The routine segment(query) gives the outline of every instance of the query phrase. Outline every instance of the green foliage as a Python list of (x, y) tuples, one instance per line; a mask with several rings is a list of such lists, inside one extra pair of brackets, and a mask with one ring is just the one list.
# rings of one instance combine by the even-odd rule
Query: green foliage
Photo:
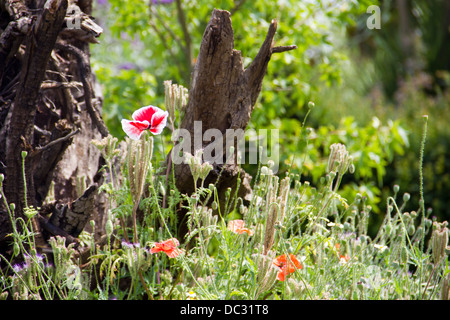
[[(272, 57), (267, 76), (264, 81), (264, 89), (252, 118), (255, 127), (267, 127), (278, 118), (301, 117), (303, 107), (310, 99), (319, 82), (333, 83), (339, 80), (342, 63), (346, 57), (333, 49), (336, 40), (335, 29), (341, 32), (346, 24), (352, 24), (355, 16), (362, 14), (367, 6), (365, 2), (346, 1), (343, 5), (332, 4), (327, 1), (308, 2), (292, 1), (242, 1), (242, 5), (236, 7), (237, 1), (182, 1), (181, 11), (177, 9), (176, 2), (166, 5), (150, 5), (143, 1), (129, 0), (127, 1), (109, 1), (108, 5), (98, 5), (98, 9), (95, 13), (100, 22), (104, 24), (105, 30), (101, 45), (93, 45), (93, 64), (101, 81), (105, 93), (104, 114), (111, 132), (121, 137), (117, 117), (124, 117), (131, 107), (136, 108), (150, 103), (157, 104), (163, 101), (163, 81), (168, 79), (189, 88), (190, 74), (198, 52), (203, 33), (213, 8), (219, 8), (232, 11), (232, 21), (235, 32), (235, 48), (242, 51), (246, 66), (256, 54), (264, 38), (271, 20), (278, 19), (276, 42), (280, 44), (296, 44), (298, 49)], [(119, 70), (126, 64), (133, 70)], [(184, 17), (186, 24), (180, 23), (180, 17)]]
[[(399, 92), (399, 102), (396, 107), (387, 103), (386, 113), (390, 116), (395, 117), (408, 125), (410, 132), (410, 146), (405, 154), (399, 157), (387, 168), (386, 183), (397, 183), (404, 189), (416, 194), (420, 191), (416, 183), (419, 178), (419, 163), (418, 158), (413, 151), (420, 150), (422, 135), (420, 129), (424, 123), (421, 115), (427, 115), (429, 124), (427, 133), (423, 163), (423, 188), (426, 207), (433, 211), (433, 215), (446, 221), (450, 216), (449, 200), (447, 195), (450, 187), (450, 133), (448, 129), (450, 97), (447, 93), (443, 92), (434, 97), (427, 95), (422, 89), (422, 81), (429, 78), (422, 74), (421, 76), (407, 81)], [(417, 198), (411, 204), (418, 206)]]
[(103, 118), (111, 133), (118, 137), (123, 138), (124, 134), (120, 124), (121, 118), (131, 118), (132, 111), (136, 110), (136, 106), (141, 106), (150, 105), (149, 101), (153, 101), (155, 97), (155, 93), (152, 87), (156, 84), (155, 79), (152, 75), (145, 71), (140, 72), (134, 69), (126, 70), (127, 69), (113, 70), (108, 68), (95, 65), (94, 71), (96, 72), (98, 80), (106, 90), (104, 90), (104, 105), (105, 105)]

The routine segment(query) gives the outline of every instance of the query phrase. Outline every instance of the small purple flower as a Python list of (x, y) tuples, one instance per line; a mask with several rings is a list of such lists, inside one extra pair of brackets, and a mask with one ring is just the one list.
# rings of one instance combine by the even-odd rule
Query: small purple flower
[(40, 262), (44, 260), (44, 256), (38, 253), (37, 252), (36, 257), (38, 262)]
[(122, 247), (128, 248), (128, 249), (139, 248), (140, 246), (140, 244), (138, 243), (130, 243), (126, 241), (122, 241), (122, 243), (121, 241)]
[(152, 3), (155, 4), (169, 4), (175, 1), (173, 0), (152, 0)]
[(133, 248), (133, 244), (130, 243), (125, 241), (122, 241), (121, 243), (122, 247), (126, 248), (131, 249)]
[(18, 264), (16, 264), (13, 266), (13, 270), (17, 273), (18, 273), (23, 270), (22, 266)]
[(135, 69), (136, 67), (136, 65), (130, 62), (124, 62), (126, 63), (119, 64), (118, 69), (121, 70), (128, 70)]
[(107, 0), (97, 0), (98, 4), (100, 5), (104, 5), (109, 1)]

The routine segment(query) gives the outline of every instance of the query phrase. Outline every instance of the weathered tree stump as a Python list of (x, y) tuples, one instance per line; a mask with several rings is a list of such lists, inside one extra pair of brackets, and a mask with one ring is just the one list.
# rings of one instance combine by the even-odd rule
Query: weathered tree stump
[[(234, 36), (229, 12), (215, 9), (212, 14), (203, 36), (199, 53), (192, 77), (188, 104), (181, 125), (181, 129), (185, 129), (194, 137), (194, 125), (196, 121), (201, 121), (202, 135), (209, 129), (218, 129), (225, 138), (227, 129), (245, 130), (249, 121), (262, 86), (262, 82), (266, 72), (268, 63), (273, 53), (295, 49), (296, 45), (278, 47), (274, 47), (273, 41), (277, 26), (277, 22), (273, 20), (270, 25), (267, 35), (257, 55), (249, 66), (245, 70), (243, 64), (243, 58), (240, 51), (234, 49)], [(226, 189), (231, 188), (235, 192), (239, 176), (240, 180), (238, 196), (246, 200), (251, 192), (250, 183), (251, 177), (237, 165), (237, 160), (227, 164), (224, 158), (222, 164), (213, 164), (214, 168), (206, 179), (206, 186), (210, 183), (215, 183), (220, 175), (217, 185), (219, 199), (223, 200)], [(192, 193), (194, 189), (193, 179), (188, 165), (178, 162), (174, 167), (177, 188), (183, 193)], [(195, 154), (198, 148), (205, 148), (210, 142), (204, 140), (201, 146), (195, 146), (192, 137), (190, 149), (191, 154)], [(223, 151), (224, 157), (228, 154), (224, 140)], [(235, 149), (234, 159), (236, 159), (237, 147)]]

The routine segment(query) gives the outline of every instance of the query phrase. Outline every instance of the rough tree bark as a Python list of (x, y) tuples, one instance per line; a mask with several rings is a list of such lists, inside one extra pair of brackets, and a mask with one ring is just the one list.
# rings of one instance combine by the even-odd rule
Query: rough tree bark
[[(99, 139), (107, 135), (108, 131), (101, 118), (101, 96), (95, 90), (95, 80), (90, 70), (89, 53), (89, 42), (95, 42), (102, 31), (89, 17), (92, 7), (92, 0), (54, 0), (42, 1), (7, 0), (1, 1), (0, 30), (0, 160), (0, 171), (5, 177), (3, 187), (8, 203), (15, 203), (15, 217), (23, 216), (25, 205), (40, 209), (39, 214), (34, 218), (33, 225), (37, 233), (38, 246), (46, 246), (45, 235), (63, 235), (74, 241), (90, 217), (96, 220), (98, 226), (102, 227), (103, 213), (107, 205), (102, 195), (94, 192), (102, 177), (97, 173), (102, 164), (101, 153), (89, 143), (94, 139)], [(2, 198), (0, 204), (0, 252), (8, 252), (11, 247), (6, 235), (11, 229), (9, 218)], [(22, 151), (28, 152), (25, 161), (26, 191), (23, 176)], [(44, 201), (51, 192), (54, 202)]]
[[(209, 129), (218, 129), (225, 138), (227, 129), (245, 130), (250, 119), (255, 104), (262, 87), (262, 82), (266, 72), (268, 63), (273, 53), (282, 52), (295, 49), (296, 45), (284, 46), (274, 46), (273, 42), (278, 22), (272, 20), (267, 35), (257, 55), (249, 66), (245, 70), (243, 64), (243, 58), (240, 51), (234, 49), (234, 38), (230, 15), (228, 11), (214, 9), (203, 36), (199, 53), (192, 77), (188, 103), (181, 127), (189, 131), (190, 136), (194, 138), (194, 122), (201, 121), (202, 135)], [(246, 173), (234, 161), (227, 164), (214, 164), (214, 168), (206, 179), (206, 186), (210, 183), (215, 183), (220, 175), (217, 187), (219, 194), (219, 199), (223, 199), (227, 189), (232, 188), (233, 194), (239, 184), (238, 196), (245, 200), (251, 192), (250, 183), (251, 177)], [(183, 193), (192, 193), (194, 188), (193, 179), (189, 167), (185, 164), (175, 164), (174, 169), (177, 188)], [(190, 147), (192, 155), (197, 151), (192, 138)], [(205, 148), (210, 142), (204, 140), (202, 145), (196, 148)], [(225, 157), (226, 150), (222, 149)], [(224, 138), (224, 148), (226, 147)]]

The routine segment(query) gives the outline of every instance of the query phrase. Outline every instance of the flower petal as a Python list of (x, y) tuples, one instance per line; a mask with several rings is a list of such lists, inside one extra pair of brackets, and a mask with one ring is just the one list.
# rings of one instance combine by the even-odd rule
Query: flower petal
[(286, 277), (285, 270), (281, 269), (280, 270), (277, 274), (277, 279), (280, 281), (285, 281), (285, 275)]
[(239, 230), (239, 234), (247, 233), (250, 237), (251, 236), (253, 235), (253, 231), (247, 228), (242, 228)]
[(123, 119), (121, 122), (123, 130), (131, 139), (135, 140), (139, 140), (144, 130), (148, 129), (149, 125), (149, 121), (132, 121)]
[(156, 134), (160, 134), (165, 127), (167, 122), (168, 113), (169, 112), (160, 110), (153, 114), (151, 121), (151, 125), (150, 132), (151, 132), (156, 135)]
[(178, 256), (181, 252), (181, 250), (177, 248), (173, 248), (172, 250), (165, 251), (165, 252), (169, 258), (174, 258)]
[(174, 247), (179, 246), (179, 242), (176, 238), (172, 238), (167, 240), (166, 240), (160, 243), (160, 244), (166, 248), (171, 249), (176, 248)]
[(229, 221), (228, 225), (228, 229), (235, 233), (237, 233), (242, 229), (244, 225), (244, 222), (245, 221), (237, 219), (239, 220), (235, 220)]
[(155, 247), (153, 247), (150, 251), (150, 253), (165, 252), (169, 258), (173, 258), (178, 256), (182, 251), (176, 247), (179, 246), (179, 242), (176, 238), (172, 238), (167, 240), (166, 240), (159, 243), (155, 243)]
[(151, 254), (160, 252), (161, 250), (162, 252), (162, 249), (158, 247), (154, 247), (152, 248), (151, 248), (150, 252)]
[(286, 262), (286, 258), (285, 254), (279, 256), (274, 259), (273, 260), (273, 264), (277, 267), (281, 268)]
[(133, 120), (140, 121), (142, 121), (147, 120), (150, 124), (154, 114), (157, 112), (164, 111), (159, 108), (151, 105), (149, 105), (141, 108), (135, 111), (132, 115)]

